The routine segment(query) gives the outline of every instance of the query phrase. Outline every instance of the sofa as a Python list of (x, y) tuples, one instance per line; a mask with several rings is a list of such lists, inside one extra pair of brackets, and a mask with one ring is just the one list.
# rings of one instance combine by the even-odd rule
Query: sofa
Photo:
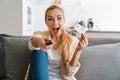
[[(81, 54), (80, 59), (81, 66), (79, 70), (75, 76), (76, 76), (77, 80), (120, 80), (120, 36), (116, 37), (94, 37), (88, 36), (89, 45), (84, 49), (83, 49)], [(30, 52), (28, 48), (28, 44), (29, 36), (16, 36), (4, 34), (0, 34), (0, 80), (24, 80), (25, 75), (28, 65), (30, 57)]]

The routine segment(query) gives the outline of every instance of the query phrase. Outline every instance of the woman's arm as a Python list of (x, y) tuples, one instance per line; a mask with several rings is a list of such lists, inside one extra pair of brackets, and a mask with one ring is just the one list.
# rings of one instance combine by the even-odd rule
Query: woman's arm
[(70, 66), (73, 67), (78, 67), (80, 63), (79, 60), (81, 52), (81, 51), (82, 50), (78, 51), (75, 50), (74, 54), (70, 62), (69, 63)]
[(47, 32), (35, 32), (32, 37), (31, 37), (29, 41), (28, 46), (31, 51), (34, 50), (40, 50), (38, 49), (45, 50), (51, 48), (51, 45), (46, 45), (47, 42), (50, 41), (46, 36), (49, 36), (45, 33)]
[(82, 34), (77, 46), (74, 53), (72, 58), (70, 62), (69, 63), (70, 66), (72, 67), (76, 67), (80, 64), (79, 61), (80, 56), (81, 52), (81, 50), (87, 46), (88, 44), (88, 40), (86, 36)]
[[(81, 34), (81, 38), (79, 41), (77, 38), (73, 38), (73, 42), (71, 46), (71, 56), (70, 54), (71, 58), (70, 56), (70, 62), (69, 60), (66, 64), (65, 74), (64, 72), (63, 75), (66, 79), (69, 78), (73, 77), (77, 72), (81, 65), (79, 61), (79, 60), (81, 53), (82, 49), (86, 47), (88, 45), (88, 41), (86, 36), (82, 35)], [(75, 50), (74, 51), (74, 49), (75, 49)]]
[(34, 32), (33, 36), (31, 36), (30, 40), (29, 38), (28, 46), (31, 51), (35, 50), (39, 50), (40, 48), (38, 42), (39, 44), (38, 40), (39, 41), (38, 39), (43, 37), (42, 36), (40, 32)]

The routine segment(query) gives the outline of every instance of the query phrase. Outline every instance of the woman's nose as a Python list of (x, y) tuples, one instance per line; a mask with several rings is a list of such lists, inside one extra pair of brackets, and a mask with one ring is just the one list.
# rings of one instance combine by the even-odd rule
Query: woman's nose
[(54, 19), (54, 24), (58, 24), (58, 20), (56, 19)]

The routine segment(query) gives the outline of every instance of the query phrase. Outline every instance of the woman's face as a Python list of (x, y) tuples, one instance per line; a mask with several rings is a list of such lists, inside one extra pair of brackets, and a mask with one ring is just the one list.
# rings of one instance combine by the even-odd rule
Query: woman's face
[(61, 35), (64, 23), (64, 16), (63, 12), (59, 9), (52, 9), (54, 10), (50, 10), (47, 12), (46, 19), (46, 23), (48, 27), (49, 28), (51, 33), (53, 37), (58, 36), (60, 36)]

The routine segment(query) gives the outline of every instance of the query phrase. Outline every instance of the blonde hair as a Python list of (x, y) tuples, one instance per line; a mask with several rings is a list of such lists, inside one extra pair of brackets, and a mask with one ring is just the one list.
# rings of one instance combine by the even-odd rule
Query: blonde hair
[[(61, 69), (62, 73), (65, 73), (65, 68), (66, 64), (69, 60), (70, 56), (70, 48), (72, 41), (72, 39), (68, 33), (67, 33), (63, 28), (62, 33), (60, 37), (60, 44), (62, 44), (58, 47), (61, 49), (61, 58), (62, 62)], [(45, 13), (45, 19), (46, 21), (47, 13), (49, 10), (58, 9), (62, 11), (63, 13), (63, 18), (64, 16), (64, 12), (62, 8), (57, 5), (52, 5), (48, 8), (47, 9)], [(63, 75), (63, 77), (64, 77), (64, 76)]]
[(52, 5), (46, 9), (45, 14), (45, 21), (46, 19), (48, 10), (49, 11), (55, 9), (60, 9), (58, 10), (62, 11), (63, 15), (64, 18), (64, 10), (58, 5)]
[[(62, 58), (61, 56), (62, 62), (61, 69), (62, 73), (64, 73), (65, 75), (66, 71), (65, 73), (66, 67), (66, 65), (69, 60), (70, 56), (70, 48), (72, 41), (72, 39), (68, 33), (63, 29), (63, 30), (60, 41), (61, 41), (61, 47), (60, 45), (61, 50), (61, 54)], [(64, 76), (63, 75), (63, 77), (64, 77)]]

